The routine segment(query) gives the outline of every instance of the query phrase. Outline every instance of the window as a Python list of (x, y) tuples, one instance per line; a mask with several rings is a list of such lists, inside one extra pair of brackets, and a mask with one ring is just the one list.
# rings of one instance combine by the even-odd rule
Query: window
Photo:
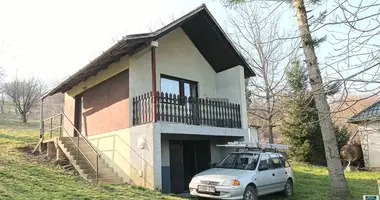
[(271, 155), (271, 159), (273, 162), (274, 168), (284, 168), (285, 166), (284, 162), (277, 156), (275, 155)]
[(255, 169), (256, 166), (258, 161), (259, 155), (260, 154), (246, 153), (232, 153), (225, 158), (219, 163), (215, 166), (218, 168), (225, 168), (242, 169), (251, 170)]
[(182, 97), (184, 96), (189, 97), (193, 97), (197, 98), (197, 83), (193, 81), (186, 80), (178, 78), (165, 75), (161, 75), (161, 92), (167, 93), (170, 94), (180, 95)]
[(290, 165), (286, 159), (281, 155), (279, 157), (282, 162), (284, 163), (285, 167), (286, 168), (290, 167)]
[(271, 160), (268, 154), (263, 154), (260, 159), (260, 161), (259, 165), (258, 170), (261, 171), (272, 169), (274, 168), (274, 165), (272, 159)]

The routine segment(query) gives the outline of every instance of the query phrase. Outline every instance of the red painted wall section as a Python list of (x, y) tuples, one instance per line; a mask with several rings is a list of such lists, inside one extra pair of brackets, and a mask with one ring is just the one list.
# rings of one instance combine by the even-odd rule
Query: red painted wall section
[(129, 71), (128, 69), (87, 90), (83, 94), (82, 126), (82, 134), (86, 136), (90, 136), (122, 129), (129, 127)]

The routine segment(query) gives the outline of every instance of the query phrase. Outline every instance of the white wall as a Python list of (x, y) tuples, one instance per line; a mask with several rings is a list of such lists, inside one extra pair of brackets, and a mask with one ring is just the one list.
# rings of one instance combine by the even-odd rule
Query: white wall
[[(157, 90), (160, 91), (160, 78), (161, 74), (168, 75), (193, 81), (198, 82), (198, 96), (201, 98), (228, 98), (231, 102), (240, 104), (241, 108), (242, 128), (248, 128), (245, 93), (244, 78), (244, 70), (242, 66), (237, 66), (217, 74), (194, 45), (181, 28), (177, 28), (158, 40), (158, 47), (156, 50), (156, 66)], [(151, 51), (142, 51), (145, 53), (139, 53), (129, 58), (130, 78), (130, 97), (132, 98), (151, 91), (152, 86), (151, 77)], [(132, 115), (132, 108), (130, 110), (131, 117)], [(129, 105), (132, 107), (132, 100)], [(132, 116), (130, 122), (132, 125)]]
[(246, 104), (245, 86), (244, 79), (244, 68), (241, 66), (237, 66), (230, 69), (217, 73), (217, 93), (216, 93), (218, 98), (228, 98), (230, 102), (240, 104), (241, 116), (242, 124), (242, 128), (248, 128), (248, 120)]
[(159, 124), (159, 129), (157, 130), (163, 133), (180, 134), (187, 135), (191, 135), (222, 136), (243, 137), (247, 142), (248, 140), (248, 129), (229, 128), (225, 128), (208, 126), (199, 126), (167, 122), (158, 122), (155, 124)]
[(255, 127), (250, 127), (249, 130), (249, 134), (248, 138), (249, 137), (248, 141), (256, 143), (260, 142), (259, 141), (258, 129)]
[[(380, 168), (380, 122), (373, 122), (368, 124), (360, 126), (362, 149), (364, 146), (362, 145), (368, 144), (369, 163), (369, 167), (372, 168)], [(365, 153), (365, 149), (363, 149), (363, 153)]]
[(207, 97), (216, 97), (216, 73), (187, 36), (181, 28), (177, 28), (158, 40), (157, 57), (157, 89), (160, 90), (160, 75), (163, 74), (169, 75), (198, 82), (198, 94), (200, 98)]
[[(155, 165), (159, 165), (161, 168), (161, 161), (160, 163), (161, 156), (156, 156), (161, 154), (160, 149), (157, 153), (157, 148), (161, 148), (160, 144), (157, 144), (155, 136), (160, 134), (154, 134), (154, 124), (152, 123), (136, 126), (130, 128), (92, 136), (88, 137), (89, 140), (94, 147), (101, 153), (101, 157), (105, 159), (108, 164), (122, 177), (124, 181), (133, 184), (143, 186), (147, 188), (156, 189), (157, 185), (161, 178), (156, 176)], [(144, 138), (146, 142), (146, 146), (143, 150), (138, 147), (138, 138), (140, 137)], [(143, 175), (141, 178), (138, 172), (143, 171)], [(157, 173), (161, 173), (160, 169)]]

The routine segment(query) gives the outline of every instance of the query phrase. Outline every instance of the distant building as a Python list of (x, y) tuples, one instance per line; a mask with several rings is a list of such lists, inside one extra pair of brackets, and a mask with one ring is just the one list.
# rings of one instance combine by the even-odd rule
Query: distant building
[(363, 154), (364, 161), (365, 167), (371, 169), (376, 170), (380, 169), (380, 101), (373, 104), (359, 113), (351, 117), (348, 121), (350, 123), (359, 125), (359, 132)]

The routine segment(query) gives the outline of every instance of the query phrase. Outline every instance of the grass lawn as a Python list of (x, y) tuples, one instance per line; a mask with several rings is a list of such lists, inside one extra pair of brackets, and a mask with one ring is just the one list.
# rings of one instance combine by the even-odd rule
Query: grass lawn
[[(121, 186), (99, 185), (92, 185), (81, 180), (81, 178), (73, 173), (66, 172), (59, 167), (46, 163), (39, 163), (35, 156), (26, 155), (20, 148), (27, 146), (33, 148), (38, 139), (38, 124), (34, 123), (26, 125), (21, 125), (15, 121), (11, 123), (7, 120), (2, 119), (0, 123), (0, 199), (107, 199), (181, 199), (171, 196), (165, 195), (138, 187), (125, 185)], [(298, 164), (293, 166), (295, 174), (295, 193), (293, 197), (288, 199), (301, 200), (325, 200), (329, 199), (329, 190), (327, 168)], [(362, 199), (362, 194), (377, 194), (376, 178), (380, 178), (380, 173), (368, 172), (348, 172), (346, 175), (353, 199)], [(260, 198), (260, 200), (281, 200), (286, 199), (280, 195), (276, 194)]]

